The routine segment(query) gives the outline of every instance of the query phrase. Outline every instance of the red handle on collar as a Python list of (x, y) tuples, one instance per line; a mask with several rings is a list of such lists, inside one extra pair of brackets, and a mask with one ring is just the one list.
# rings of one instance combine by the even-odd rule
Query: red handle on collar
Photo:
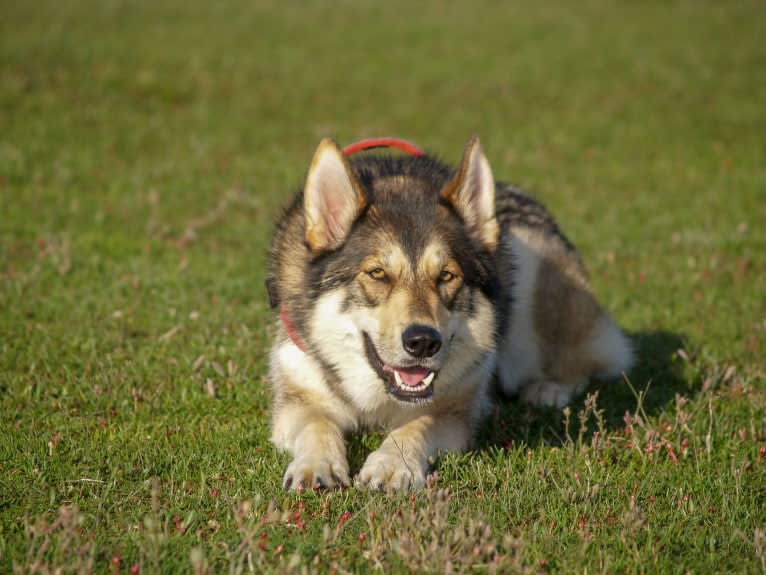
[(414, 144), (408, 141), (402, 139), (390, 137), (383, 137), (379, 138), (374, 138), (364, 139), (349, 145), (343, 148), (343, 153), (348, 156), (352, 155), (359, 152), (375, 148), (385, 147), (398, 149), (414, 156), (421, 156), (425, 154), (423, 150)]

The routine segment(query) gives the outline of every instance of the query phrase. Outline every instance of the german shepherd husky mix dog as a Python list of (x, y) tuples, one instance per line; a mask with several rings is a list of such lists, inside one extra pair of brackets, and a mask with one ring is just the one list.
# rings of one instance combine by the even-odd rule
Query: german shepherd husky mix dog
[(632, 359), (631, 343), (595, 299), (579, 255), (541, 204), (512, 186), (496, 182), (477, 137), (469, 140), (457, 171), (431, 157), (371, 154), (349, 157), (330, 139), (322, 140), (313, 156), (302, 193), (298, 193), (278, 224), (271, 251), (271, 266), (267, 283), (273, 306), (279, 306), (281, 319), (270, 356), (270, 377), (273, 388), (272, 442), (293, 455), (282, 481), (286, 489), (325, 488), (351, 485), (344, 435), (366, 428), (383, 428), (388, 434), (380, 447), (369, 455), (355, 479), (358, 486), (397, 490), (422, 487), (430, 461), (441, 452), (461, 452), (469, 447), (480, 419), (490, 405), (490, 383), (496, 380), (502, 393), (535, 404), (562, 407), (595, 376), (614, 377), (629, 369)]

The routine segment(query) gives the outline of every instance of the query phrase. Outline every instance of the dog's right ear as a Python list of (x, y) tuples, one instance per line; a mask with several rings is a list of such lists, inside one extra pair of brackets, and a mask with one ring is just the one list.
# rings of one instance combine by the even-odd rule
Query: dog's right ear
[(345, 240), (355, 221), (366, 205), (366, 199), (359, 183), (354, 175), (346, 158), (342, 151), (332, 139), (326, 138), (321, 141), (313, 157), (306, 180), (304, 191), (305, 239), (312, 253), (316, 255), (338, 248)]

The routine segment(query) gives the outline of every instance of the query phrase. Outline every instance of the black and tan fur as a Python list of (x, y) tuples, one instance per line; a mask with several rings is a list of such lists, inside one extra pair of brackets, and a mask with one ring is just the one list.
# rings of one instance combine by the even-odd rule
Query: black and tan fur
[(495, 374), (503, 392), (537, 404), (562, 406), (594, 376), (615, 376), (628, 369), (632, 358), (629, 342), (593, 297), (580, 257), (542, 205), (529, 196), (505, 184), (496, 184), (477, 138), (470, 139), (457, 172), (431, 157), (365, 155), (348, 159), (331, 139), (320, 142), (302, 190), (279, 223), (273, 243), (269, 285), (271, 300), (293, 327), (293, 338), (282, 321), (270, 356), (273, 396), (272, 441), (294, 456), (283, 478), (286, 488), (345, 485), (351, 483), (343, 436), (363, 428), (384, 428), (389, 434), (379, 449), (370, 454), (357, 476), (358, 485), (398, 489), (422, 486), (430, 460), (442, 451), (462, 451), (469, 446), (477, 424), (489, 405), (488, 388)]

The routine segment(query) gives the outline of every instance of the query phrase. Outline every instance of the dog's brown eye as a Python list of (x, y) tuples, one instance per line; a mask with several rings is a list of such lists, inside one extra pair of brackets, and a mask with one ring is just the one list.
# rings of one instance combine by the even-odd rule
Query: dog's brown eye
[(376, 280), (380, 281), (384, 281), (386, 278), (386, 273), (382, 268), (378, 267), (371, 270), (367, 272), (370, 277)]
[(455, 274), (447, 270), (444, 270), (440, 272), (439, 277), (439, 282), (442, 283), (447, 283), (451, 281), (455, 278)]

